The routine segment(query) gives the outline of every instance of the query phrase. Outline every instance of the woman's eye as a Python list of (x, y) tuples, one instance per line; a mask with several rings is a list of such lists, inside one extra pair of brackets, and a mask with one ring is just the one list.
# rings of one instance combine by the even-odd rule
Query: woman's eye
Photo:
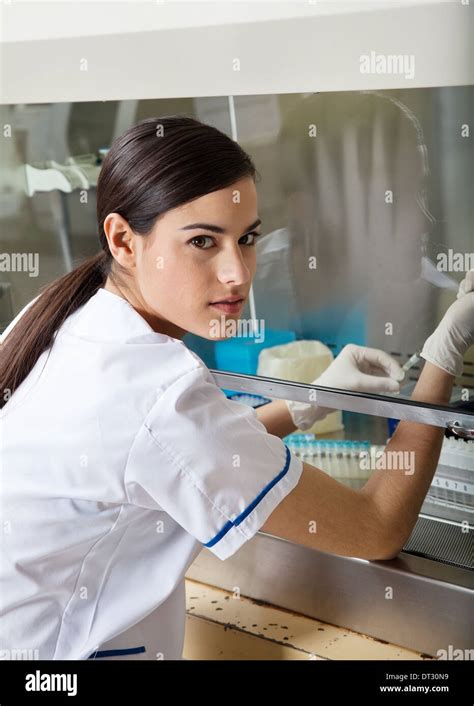
[(259, 237), (262, 234), (260, 233), (249, 233), (241, 237), (243, 238), (247, 238), (248, 237), (252, 238), (251, 242), (247, 242), (243, 244), (251, 246), (255, 245), (255, 239)]
[[(197, 249), (209, 249), (209, 247), (212, 247), (213, 241), (213, 237), (205, 235), (196, 236), (189, 242), (194, 245)], [(250, 246), (255, 246), (255, 239), (259, 237), (262, 233), (247, 233), (238, 241), (242, 244)], [(196, 244), (196, 241), (207, 241), (205, 240), (211, 241), (211, 245), (207, 247)], [(242, 243), (242, 239), (247, 239), (250, 238), (250, 242), (247, 241)]]
[(197, 247), (197, 249), (210, 249), (206, 247), (202, 247), (195, 245), (195, 241), (200, 241), (205, 240), (207, 239), (212, 241), (212, 240), (211, 236), (207, 236), (201, 235), (202, 236), (197, 236), (193, 238), (190, 242), (191, 243)]

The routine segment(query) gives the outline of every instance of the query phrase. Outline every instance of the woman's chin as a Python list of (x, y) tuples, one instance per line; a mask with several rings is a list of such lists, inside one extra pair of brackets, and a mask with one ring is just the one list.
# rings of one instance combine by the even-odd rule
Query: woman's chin
[(214, 342), (219, 342), (231, 339), (233, 336), (229, 334), (219, 335), (215, 335), (208, 332), (207, 335), (197, 334), (208, 340)]

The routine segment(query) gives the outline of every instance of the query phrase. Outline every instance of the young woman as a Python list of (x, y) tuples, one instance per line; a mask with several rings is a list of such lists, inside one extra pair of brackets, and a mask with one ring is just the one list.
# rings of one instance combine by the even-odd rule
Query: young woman
[[(14, 320), (2, 337), (0, 388), (2, 392), (2, 515), (0, 647), (4, 658), (73, 659), (100, 658), (181, 659), (184, 631), (184, 574), (203, 546), (225, 560), (260, 529), (325, 551), (380, 560), (397, 555), (410, 533), (436, 467), (443, 436), (441, 428), (401, 422), (388, 449), (415, 451), (416, 473), (376, 471), (361, 491), (353, 490), (292, 456), (280, 438), (329, 412), (316, 406), (275, 401), (258, 411), (226, 399), (202, 361), (181, 340), (186, 331), (211, 339), (211, 322), (240, 316), (256, 267), (254, 244), (259, 232), (254, 164), (238, 144), (217, 130), (186, 116), (171, 116), (141, 121), (115, 140), (104, 161), (97, 189), (97, 211), (101, 252), (44, 289)], [(453, 379), (474, 336), (473, 295), (468, 285), (425, 345), (426, 362), (413, 398), (443, 404), (449, 401)], [(385, 391), (399, 390), (400, 367), (382, 351), (348, 345), (318, 381), (340, 387)], [(316, 534), (308, 527), (316, 520)]]

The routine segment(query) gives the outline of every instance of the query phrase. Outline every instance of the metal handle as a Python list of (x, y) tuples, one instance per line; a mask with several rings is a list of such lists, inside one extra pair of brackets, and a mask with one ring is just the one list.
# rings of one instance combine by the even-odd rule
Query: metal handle
[(474, 440), (474, 429), (465, 427), (461, 425), (458, 421), (452, 420), (454, 421), (447, 422), (447, 428), (451, 431), (457, 436), (463, 439)]

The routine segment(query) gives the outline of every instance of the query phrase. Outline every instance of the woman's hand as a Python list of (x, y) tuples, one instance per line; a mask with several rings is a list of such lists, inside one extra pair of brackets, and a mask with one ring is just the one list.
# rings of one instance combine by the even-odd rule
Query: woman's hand
[[(396, 360), (382, 350), (349, 344), (343, 348), (341, 352), (326, 370), (311, 384), (369, 393), (396, 393), (400, 391), (400, 382), (404, 377), (404, 372)], [(433, 334), (426, 341), (420, 356), (453, 376), (461, 375), (463, 370), (463, 359), (466, 352), (474, 342), (474, 270), (470, 270), (460, 284), (457, 299), (449, 308)], [(285, 401), (295, 426), (304, 431), (333, 411), (332, 409), (301, 402)]]
[[(404, 372), (398, 362), (391, 356), (380, 349), (370, 348), (353, 344), (347, 344), (340, 353), (320, 376), (311, 383), (323, 386), (362, 392), (377, 393), (396, 393), (400, 391), (400, 383), (404, 376)], [(306, 403), (286, 401), (287, 406), (295, 426), (304, 431), (333, 411), (332, 409)]]
[(454, 376), (462, 375), (464, 355), (474, 342), (474, 270), (470, 270), (460, 284), (456, 301), (449, 307), (438, 326), (430, 337), (426, 341), (420, 355), (426, 360)]

